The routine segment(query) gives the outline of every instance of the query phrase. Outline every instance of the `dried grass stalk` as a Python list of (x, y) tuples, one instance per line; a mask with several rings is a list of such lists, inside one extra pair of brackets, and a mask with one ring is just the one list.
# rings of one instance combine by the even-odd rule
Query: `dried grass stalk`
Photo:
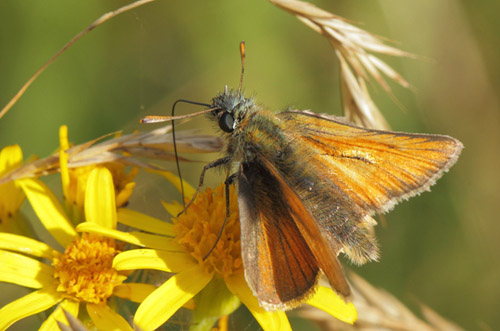
[(57, 321), (57, 323), (61, 331), (89, 331), (80, 320), (74, 316), (70, 313), (63, 309), (63, 312), (67, 321), (69, 325), (67, 325), (59, 321)]
[[(149, 132), (143, 133), (137, 132), (101, 141), (113, 134), (107, 135), (85, 143), (71, 147), (67, 150), (68, 158), (68, 167), (72, 168), (95, 164), (100, 164), (110, 162), (118, 162), (123, 164), (152, 169), (161, 170), (157, 166), (139, 159), (144, 158), (170, 161), (175, 160), (173, 150), (172, 135), (168, 134), (171, 130), (171, 126), (169, 125)], [(223, 142), (221, 138), (208, 135), (200, 135), (193, 131), (180, 131), (176, 133), (177, 151), (187, 153), (202, 153), (219, 152), (223, 146)], [(59, 153), (55, 153), (50, 156), (27, 164), (7, 174), (0, 179), (0, 184), (10, 181), (28, 177), (36, 177), (53, 173), (59, 172)], [(181, 161), (192, 161), (185, 158), (180, 158)]]
[(4, 106), (0, 112), (0, 119), (9, 111), (22, 96), (29, 87), (38, 77), (41, 74), (60, 56), (77, 41), (92, 30), (114, 17), (148, 3), (155, 1), (156, 0), (139, 0), (132, 3), (119, 8), (119, 9), (106, 13), (100, 17), (85, 29), (76, 35), (57, 52), (41, 67), (31, 76), (28, 80), (8, 103)]
[(409, 83), (386, 63), (371, 53), (385, 54), (387, 55), (413, 57), (411, 54), (385, 44), (381, 38), (351, 24), (343, 18), (323, 10), (309, 3), (296, 0), (268, 0), (273, 4), (297, 17), (302, 22), (315, 31), (326, 37), (333, 47), (340, 62), (342, 96), (344, 114), (351, 121), (368, 128), (389, 129), (388, 124), (372, 100), (366, 87), (368, 81), (372, 78), (387, 92), (392, 96), (391, 88), (384, 78), (384, 75), (405, 87), (409, 87)]
[(463, 329), (442, 317), (425, 305), (420, 305), (425, 321), (414, 315), (406, 306), (393, 296), (383, 289), (376, 288), (354, 273), (350, 273), (349, 278), (353, 291), (352, 300), (358, 312), (358, 319), (352, 326), (334, 318), (328, 314), (312, 307), (305, 305), (298, 310), (299, 315), (316, 322), (322, 330), (342, 330), (346, 331), (359, 330), (391, 330), (408, 331), (412, 330), (431, 331), (443, 330), (452, 331), (458, 331)]

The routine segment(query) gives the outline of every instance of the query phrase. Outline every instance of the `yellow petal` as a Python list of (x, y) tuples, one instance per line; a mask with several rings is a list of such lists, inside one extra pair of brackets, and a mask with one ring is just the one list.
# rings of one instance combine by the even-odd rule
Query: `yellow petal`
[(226, 279), (226, 285), (232, 293), (239, 297), (242, 302), (246, 305), (249, 310), (264, 330), (291, 330), (291, 326), (285, 313), (281, 311), (269, 312), (260, 306), (256, 297), (255, 297), (245, 281), (243, 273), (239, 273)]
[(118, 207), (123, 206), (127, 203), (131, 196), (136, 185), (136, 183), (134, 182), (130, 182), (124, 185), (126, 186), (122, 188), (118, 193), (116, 197), (116, 204)]
[(54, 281), (53, 276), (53, 271), (52, 267), (32, 258), (19, 254), (2, 250), (0, 250), (0, 281), (11, 283), (31, 288), (41, 288), (52, 285)]
[(77, 234), (67, 217), (57, 199), (49, 188), (44, 183), (37, 179), (23, 179), (18, 181), (25, 193), (38, 217), (44, 226), (63, 247), (67, 246), (76, 238)]
[(60, 144), (59, 159), (61, 178), (62, 185), (63, 191), (65, 197), (69, 197), (69, 193), (70, 179), (68, 167), (68, 158), (67, 149), (69, 149), (68, 134), (68, 129), (66, 125), (62, 125), (59, 130), (59, 138)]
[(3, 148), (0, 153), (0, 177), (10, 171), (21, 166), (22, 165), (23, 157), (22, 151), (19, 145), (11, 145)]
[(85, 222), (77, 225), (77, 231), (82, 232), (97, 233), (108, 237), (123, 241), (139, 246), (171, 251), (180, 251), (182, 248), (171, 238), (134, 231), (130, 232), (124, 232), (107, 228), (105, 228), (94, 223)]
[[(6, 229), (10, 231), (14, 229), (16, 225), (10, 225), (8, 220), (18, 214), (20, 208), (24, 201), (25, 195), (23, 191), (19, 187), (16, 181), (12, 181), (4, 184), (0, 185), (0, 215), (2, 230)], [(21, 148), (17, 145), (11, 145), (3, 148), (0, 153), (0, 177), (21, 166), (23, 159)]]
[[(63, 331), (86, 331), (88, 330), (80, 319), (78, 319), (78, 315), (73, 315), (65, 310), (63, 311), (64, 317), (65, 317), (69, 327), (69, 330), (64, 327), (63, 323), (58, 323), (59, 328)], [(85, 321), (90, 323), (90, 322), (87, 311), (86, 313), (85, 311), (85, 315), (81, 317), (86, 320)]]
[[(181, 191), (180, 181), (179, 177), (168, 171), (164, 171), (150, 170), (150, 172), (153, 172), (158, 174), (164, 177), (172, 183), (180, 193)], [(185, 198), (191, 199), (194, 194), (195, 190), (188, 182), (184, 181), (183, 182)]]
[(166, 271), (166, 272), (177, 273), (193, 267), (198, 264), (190, 255), (184, 252), (171, 252), (146, 249), (136, 249), (134, 250), (129, 250), (121, 253), (116, 256), (113, 261), (113, 268), (120, 270), (150, 269)]
[(24, 318), (38, 313), (48, 309), (64, 299), (55, 290), (53, 287), (48, 287), (28, 294), (4, 306), (0, 310), (0, 330), (5, 330), (13, 323)]
[(173, 217), (177, 217), (177, 215), (185, 208), (179, 202), (175, 201), (174, 201), (171, 203), (169, 203), (162, 201), (162, 204), (169, 214)]
[(158, 287), (150, 284), (136, 283), (124, 283), (114, 287), (113, 291), (113, 295), (131, 301), (135, 302), (140, 303), (150, 294)]
[(175, 236), (173, 229), (173, 224), (169, 222), (163, 221), (135, 211), (128, 209), (124, 208), (120, 208), (117, 212), (117, 218), (119, 223), (135, 228), (152, 233), (164, 235), (169, 236)]
[[(1, 223), (2, 227), (10, 232), (16, 230), (16, 225), (11, 225), (10, 223), (18, 222), (12, 218), (19, 216), (19, 211), (23, 203), (25, 198), (25, 194), (19, 186), (17, 181), (11, 181), (0, 185), (0, 218), (2, 221)], [(1, 173), (0, 177), (2, 177)]]
[(188, 301), (183, 305), (183, 308), (190, 309), (190, 310), (194, 310), (196, 306), (195, 301), (194, 303), (194, 299), (192, 299)]
[(63, 310), (64, 310), (74, 316), (78, 316), (79, 310), (79, 304), (80, 303), (66, 299), (64, 299), (55, 310), (44, 322), (41, 326), (38, 331), (50, 331), (59, 329), (57, 322), (64, 323), (62, 324), (68, 325), (65, 315)]
[(86, 307), (88, 313), (95, 325), (98, 330), (132, 331), (133, 330), (126, 320), (116, 312), (112, 310), (109, 306), (105, 305), (91, 304), (87, 304)]
[(195, 309), (193, 312), (192, 323), (189, 331), (196, 331), (209, 330), (221, 316), (228, 316), (241, 306), (241, 302), (238, 297), (233, 294), (227, 287), (223, 278), (218, 277), (214, 277), (208, 285), (196, 296), (194, 300), (196, 304)]
[(49, 259), (52, 258), (52, 253), (53, 249), (45, 243), (23, 236), (13, 234), (5, 233), (0, 233), (0, 249), (4, 249), (23, 253), (38, 257), (41, 257)]
[(135, 325), (144, 330), (152, 330), (157, 328), (170, 318), (174, 313), (206, 286), (212, 278), (212, 274), (207, 274), (202, 266), (198, 265), (173, 276), (150, 295), (139, 305), (134, 320)]
[(342, 321), (347, 323), (352, 324), (357, 320), (357, 312), (355, 307), (352, 302), (347, 303), (335, 293), (332, 289), (323, 286), (319, 286), (317, 291), (313, 297), (307, 301), (308, 304), (317, 308), (321, 309), (338, 319)]
[(110, 229), (116, 229), (116, 224), (117, 220), (116, 213), (115, 192), (112, 175), (107, 168), (94, 168), (89, 176), (85, 193), (85, 211), (86, 221), (97, 224)]

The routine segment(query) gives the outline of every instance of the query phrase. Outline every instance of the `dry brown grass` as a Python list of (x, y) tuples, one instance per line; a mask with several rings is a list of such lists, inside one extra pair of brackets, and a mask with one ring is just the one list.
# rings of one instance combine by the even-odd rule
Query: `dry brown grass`
[[(346, 331), (361, 330), (365, 331), (372, 330), (394, 330), (409, 331), (413, 330), (426, 331), (436, 331), (440, 330), (455, 331), (463, 330), (462, 328), (444, 318), (425, 305), (420, 304), (420, 308), (424, 319), (418, 317), (414, 314), (402, 303), (392, 295), (386, 291), (375, 287), (359, 276), (351, 272), (349, 275), (350, 283), (353, 290), (352, 300), (358, 312), (358, 320), (352, 325), (344, 323), (336, 319), (324, 312), (305, 305), (298, 312), (299, 315), (315, 322), (323, 330), (342, 330)], [(328, 286), (327, 283), (322, 285)]]
[(372, 100), (367, 88), (367, 84), (371, 78), (392, 96), (391, 88), (385, 79), (384, 75), (405, 87), (409, 87), (409, 83), (398, 73), (374, 54), (382, 54), (403, 57), (412, 57), (413, 55), (386, 44), (383, 39), (353, 25), (343, 18), (323, 10), (309, 3), (296, 0), (268, 0), (273, 4), (297, 17), (302, 22), (312, 29), (326, 38), (333, 47), (340, 64), (341, 74), (341, 84), (344, 114), (351, 121), (368, 128), (389, 129), (388, 124)]
[[(105, 140), (109, 135), (92, 140), (88, 142), (71, 147), (66, 152), (68, 156), (68, 167), (73, 168), (94, 164), (99, 164), (111, 162), (116, 162), (129, 165), (158, 170), (161, 170), (149, 161), (153, 159), (171, 161), (175, 160), (173, 149), (171, 130), (170, 125), (152, 131), (143, 133), (137, 132)], [(200, 135), (193, 131), (181, 131), (176, 133), (176, 140), (178, 151), (186, 153), (207, 153), (220, 151), (224, 145), (221, 138), (205, 135)], [(0, 178), (0, 184), (13, 180), (29, 177), (37, 177), (60, 171), (59, 160), (59, 153), (57, 152), (48, 157), (28, 163), (22, 167), (16, 169)], [(190, 161), (181, 157), (181, 161)]]

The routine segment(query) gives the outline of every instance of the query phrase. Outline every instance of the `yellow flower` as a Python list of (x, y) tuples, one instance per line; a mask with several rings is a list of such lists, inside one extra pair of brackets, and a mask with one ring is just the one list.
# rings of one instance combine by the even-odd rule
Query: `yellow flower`
[[(25, 196), (23, 192), (19, 187), (16, 182), (12, 181), (7, 183), (0, 185), (0, 222), (3, 224), (8, 219), (17, 214), (24, 200)], [(0, 153), (0, 178), (16, 168), (20, 167), (23, 161), (23, 157), (21, 149), (18, 145), (5, 146)]]
[[(78, 235), (55, 196), (44, 183), (36, 179), (22, 179), (19, 183), (43, 225), (65, 250), (61, 253), (44, 243), (27, 237), (0, 232), (0, 281), (7, 282), (35, 289), (35, 291), (0, 308), (0, 330), (4, 330), (20, 319), (44, 311), (55, 305), (60, 304), (41, 326), (41, 330), (57, 330), (56, 320), (65, 321), (62, 308), (75, 316), (79, 314), (80, 303), (85, 305), (87, 312), (96, 328), (100, 330), (118, 329), (123, 330), (132, 330), (127, 321), (106, 304), (108, 299), (113, 295), (138, 302), (142, 301), (154, 288), (150, 285), (130, 283), (124, 284), (126, 277), (125, 273), (112, 267), (112, 261), (115, 255), (119, 253), (120, 249), (115, 240), (93, 234)], [(86, 190), (84, 209), (87, 222), (98, 225), (105, 229), (116, 229), (117, 219), (123, 214), (132, 225), (137, 219), (138, 213), (129, 214), (126, 210), (117, 213), (115, 203), (115, 194), (111, 173), (105, 168), (96, 168), (90, 173)]]
[[(84, 204), (85, 192), (88, 178), (91, 172), (96, 166), (92, 165), (68, 168), (68, 160), (69, 156), (67, 152), (70, 147), (68, 140), (68, 128), (64, 125), (60, 127), (59, 133), (60, 147), (59, 156), (63, 193), (65, 198), (66, 206), (71, 215), (71, 219), (77, 223), (81, 220), (80, 215), (83, 210)], [(125, 173), (125, 165), (117, 163), (106, 163), (99, 165), (107, 168), (112, 174), (113, 182), (115, 189), (117, 207), (124, 206), (128, 201), (136, 184), (132, 181), (136, 176), (138, 169), (134, 167), (129, 174)]]
[[(213, 190), (209, 188), (204, 192), (199, 194), (191, 206), (176, 219), (176, 215), (183, 209), (179, 203), (164, 204), (168, 211), (173, 217), (174, 224), (169, 231), (161, 233), (167, 237), (136, 232), (130, 233), (106, 230), (94, 224), (83, 223), (78, 226), (78, 231), (87, 231), (109, 236), (152, 249), (138, 249), (120, 253), (115, 257), (113, 265), (117, 270), (151, 269), (160, 270), (175, 274), (142, 302), (135, 315), (134, 322), (140, 329), (149, 330), (157, 328), (170, 318), (186, 302), (196, 296), (195, 301), (199, 306), (200, 302), (207, 306), (201, 308), (210, 311), (209, 305), (215, 306), (222, 301), (231, 307), (217, 317), (231, 312), (238, 305), (223, 293), (230, 292), (232, 298), (237, 297), (249, 310), (260, 324), (264, 330), (290, 330), (291, 328), (285, 313), (281, 311), (270, 312), (261, 307), (245, 281), (241, 256), (239, 219), (236, 194), (232, 188), (230, 192), (230, 214), (222, 234), (215, 247), (213, 247), (226, 214), (226, 200), (222, 184)], [(330, 289), (320, 286), (317, 292), (307, 303), (326, 311), (337, 318), (352, 324), (358, 316), (352, 303), (347, 304)], [(155, 229), (142, 225), (138, 229), (160, 234)], [(195, 189), (185, 184), (188, 198), (193, 195)], [(202, 295), (207, 289), (211, 295)]]
[[(19, 186), (17, 181), (11, 181), (0, 185), (0, 231), (21, 234), (27, 234), (31, 233), (31, 230), (27, 228), (27, 224), (21, 219), (16, 218), (23, 203), (25, 198), (25, 194)], [(5, 146), (0, 153), (0, 179), (11, 171), (21, 166), (23, 162), (23, 157), (21, 149), (18, 145)]]

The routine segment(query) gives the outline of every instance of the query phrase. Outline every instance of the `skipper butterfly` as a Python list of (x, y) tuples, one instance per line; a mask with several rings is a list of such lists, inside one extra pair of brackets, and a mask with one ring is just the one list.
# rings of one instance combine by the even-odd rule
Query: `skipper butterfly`
[[(215, 97), (205, 112), (217, 123), (226, 141), (225, 156), (205, 166), (200, 181), (201, 187), (205, 171), (213, 167), (237, 165), (236, 172), (226, 180), (226, 193), (233, 182), (237, 183), (241, 231), (241, 249), (246, 280), (261, 305), (268, 310), (293, 308), (312, 294), (321, 271), (325, 274), (334, 290), (343, 297), (349, 297), (350, 290), (337, 257), (342, 252), (354, 263), (361, 264), (378, 258), (378, 247), (370, 228), (376, 223), (372, 216), (389, 210), (397, 203), (429, 189), (456, 161), (463, 147), (457, 139), (444, 135), (420, 134), (375, 130), (357, 126), (340, 117), (318, 114), (308, 111), (288, 110), (276, 114), (242, 95), (241, 88), (236, 91), (226, 89)], [(142, 122), (154, 122), (188, 117), (192, 115), (175, 117), (147, 116)], [(240, 49), (244, 60), (244, 43)]]

